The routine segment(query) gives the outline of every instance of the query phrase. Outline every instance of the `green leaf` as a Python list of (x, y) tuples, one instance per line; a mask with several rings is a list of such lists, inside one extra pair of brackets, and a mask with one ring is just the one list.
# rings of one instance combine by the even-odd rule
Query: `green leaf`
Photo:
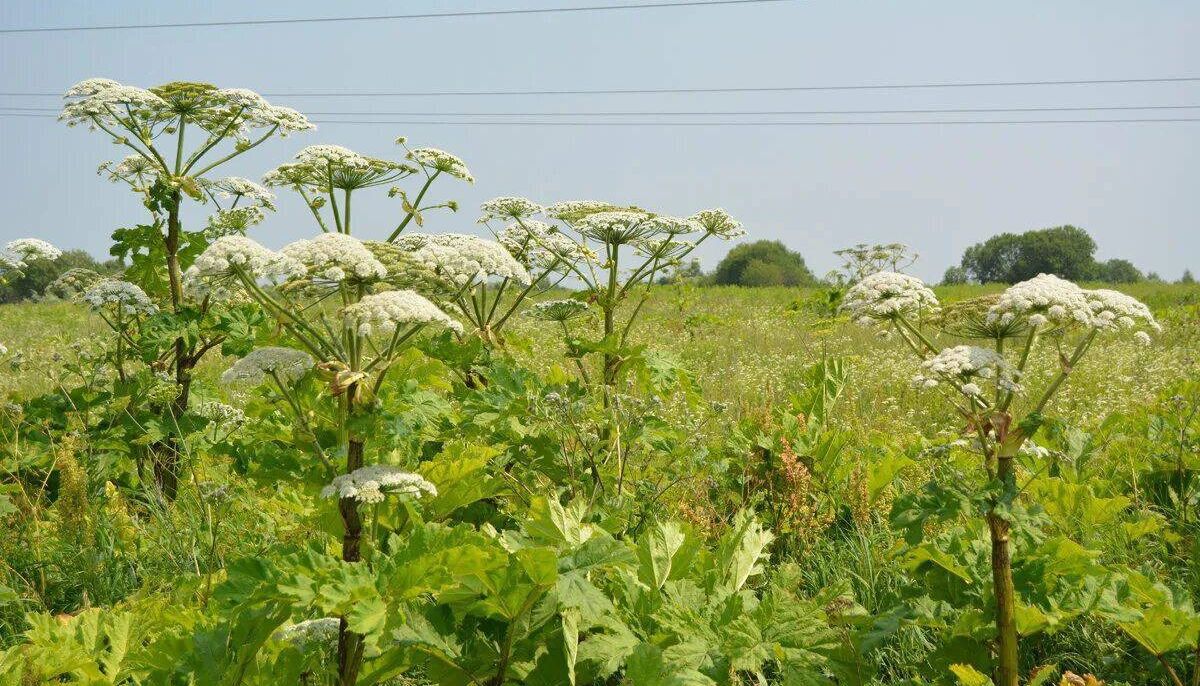
[(972, 666), (964, 664), (954, 664), (950, 666), (950, 670), (956, 678), (957, 683), (961, 686), (991, 686), (993, 683), (992, 679), (980, 672)]

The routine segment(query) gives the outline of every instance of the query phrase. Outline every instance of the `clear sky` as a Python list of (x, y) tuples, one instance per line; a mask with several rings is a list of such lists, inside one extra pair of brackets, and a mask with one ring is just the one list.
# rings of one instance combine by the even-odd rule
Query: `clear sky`
[[(0, 91), (62, 91), (83, 77), (102, 76), (143, 87), (173, 80), (196, 80), (266, 92), (316, 90), (475, 90), (668, 88), (983, 81), (1068, 80), (1200, 76), (1200, 3), (1179, 0), (1011, 2), (801, 0), (757, 5), (374, 22), (0, 35)], [(474, 186), (446, 181), (438, 191), (464, 205), (459, 214), (432, 216), (428, 231), (474, 231), (478, 202), (497, 195), (525, 195), (536, 200), (601, 199), (679, 214), (719, 205), (743, 220), (754, 238), (775, 238), (802, 252), (817, 274), (837, 265), (832, 250), (857, 242), (906, 242), (923, 254), (915, 272), (933, 280), (960, 257), (962, 249), (993, 234), (1071, 223), (1088, 229), (1099, 243), (1099, 258), (1121, 256), (1171, 279), (1200, 265), (1200, 122), (1189, 123), (993, 126), (707, 127), (546, 127), (322, 124), (317, 131), (262, 145), (223, 171), (255, 179), (308, 143), (337, 143), (376, 156), (394, 155), (397, 135), (462, 155), (478, 180)], [(1200, 105), (1200, 82), (1157, 84), (730, 94), (347, 98), (271, 98), (302, 111), (427, 112), (728, 111), (1166, 105)], [(0, 117), (0, 184), (5, 210), (0, 239), (34, 235), (103, 255), (112, 229), (143, 218), (136, 197), (94, 175), (99, 162), (124, 156), (102, 136), (46, 118)], [(610, 4), (609, 0), (409, 0), (405, 2), (176, 2), (117, 1), (3, 2), (0, 27), (227, 20)], [(251, 235), (273, 248), (316, 231), (297, 197), (282, 195), (279, 211)], [(356, 198), (356, 226), (377, 237), (396, 222), (398, 200)], [(1200, 117), (1200, 110), (990, 115), (995, 118)], [(54, 97), (0, 97), (1, 107), (58, 106)], [(701, 256), (710, 268), (727, 247), (705, 245)], [(889, 116), (824, 116), (807, 119), (881, 120)]]

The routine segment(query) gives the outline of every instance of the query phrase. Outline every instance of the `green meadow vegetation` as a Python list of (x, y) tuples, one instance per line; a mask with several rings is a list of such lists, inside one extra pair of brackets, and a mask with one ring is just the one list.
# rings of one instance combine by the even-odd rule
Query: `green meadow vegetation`
[[(221, 164), (245, 153), (265, 158), (271, 138), (312, 128), (301, 114), (243, 90), (176, 82), (147, 90), (91, 78), (70, 89), (63, 116), (132, 153), (101, 170), (145, 217), (112, 233), (119, 279), (79, 267), (57, 277), (40, 301), (0, 305), (0, 684), (35, 684), (792, 686), (840, 685), (1080, 686), (1200, 683), (1200, 286), (1144, 281), (1114, 286), (1037, 274), (1012, 284), (928, 286), (905, 272), (913, 261), (905, 246), (856, 246), (841, 253), (847, 266), (820, 285), (753, 288), (707, 285), (685, 275), (695, 246), (748, 233), (720, 208), (680, 218), (607, 202), (499, 198), (483, 203), (480, 235), (437, 232), (459, 184), (474, 181), (462, 158), (400, 139), (395, 160), (368, 157), (335, 145), (310, 145), (257, 181), (218, 175)], [(285, 201), (311, 211), (312, 232), (275, 251), (249, 237)], [(61, 254), (42, 240), (10, 241), (0, 275), (12, 280)], [(389, 194), (396, 210), (363, 230), (352, 200), (364, 193)], [(204, 225), (188, 226), (184, 207), (207, 209)]]

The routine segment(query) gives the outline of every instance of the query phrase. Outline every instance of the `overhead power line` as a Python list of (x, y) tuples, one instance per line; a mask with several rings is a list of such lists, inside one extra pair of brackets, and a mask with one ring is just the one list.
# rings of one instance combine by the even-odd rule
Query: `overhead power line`
[[(579, 111), (563, 112), (531, 111), (520, 112), (412, 111), (306, 111), (305, 115), (320, 116), (438, 116), (471, 117), (495, 116), (502, 117), (566, 117), (589, 116), (771, 116), (794, 115), (874, 115), (897, 114), (954, 114), (979, 113), (1062, 112), (1168, 110), (1200, 109), (1200, 105), (1113, 105), (1109, 106), (1043, 106), (1025, 107), (897, 109), (853, 110), (790, 110), (670, 111)], [(0, 110), (28, 112), (59, 112), (61, 108), (47, 107), (24, 107), (0, 105)]]
[(147, 29), (249, 26), (407, 20), (500, 16), (593, 12), (624, 10), (759, 4), (789, 2), (794, 0), (680, 0), (680, 1), (542, 8), (522, 8), (491, 10), (481, 10), (357, 16), (236, 20), (137, 24), (87, 25), (52, 27), (37, 27), (0, 29), (2, 34), (100, 31)]
[[(743, 93), (924, 89), (1037, 86), (1109, 85), (1200, 82), (1200, 76), (1113, 79), (1004, 81), (896, 83), (888, 84), (851, 84), (748, 87), (671, 88), (552, 90), (400, 91), (269, 91), (262, 94), (271, 97), (422, 97), (445, 96), (536, 96), (559, 95), (629, 95), (654, 94)], [(34, 91), (4, 91), (0, 96), (22, 97), (26, 96), (49, 97), (61, 97), (62, 92)]]
[[(560, 121), (482, 120), (459, 121), (437, 120), (309, 120), (318, 124), (386, 125), (402, 126), (417, 125), (473, 126), (569, 127), (793, 127), (820, 126), (904, 126), (927, 125), (988, 125), (1131, 123), (1169, 123), (1200, 122), (1200, 117), (1194, 118), (1142, 118), (1003, 120), (891, 120), (863, 121), (640, 121)], [(54, 119), (53, 114), (8, 112), (0, 112), (0, 117), (16, 117)]]

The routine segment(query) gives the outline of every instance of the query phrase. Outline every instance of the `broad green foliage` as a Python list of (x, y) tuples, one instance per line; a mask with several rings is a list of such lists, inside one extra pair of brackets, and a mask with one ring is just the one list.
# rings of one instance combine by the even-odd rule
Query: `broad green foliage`
[[(849, 247), (841, 274), (822, 293), (656, 283), (682, 269), (701, 241), (741, 236), (742, 225), (719, 208), (681, 218), (603, 202), (570, 200), (545, 207), (521, 197), (484, 202), (482, 221), (497, 239), (436, 232), (441, 210), (458, 210), (434, 182), (474, 182), (461, 158), (399, 139), (398, 160), (368, 157), (333, 144), (310, 145), (263, 177), (309, 209), (319, 234), (273, 251), (245, 235), (274, 209), (274, 194), (250, 180), (207, 173), (277, 134), (310, 128), (303, 116), (244, 90), (174, 82), (148, 91), (93, 78), (71, 88), (63, 119), (101, 130), (135, 155), (101, 170), (134, 190), (149, 213), (143, 224), (116, 230), (114, 252), (128, 258), (124, 281), (75, 272), (55, 289), (84, 301), (0, 308), (4, 403), (0, 413), (0, 684), (450, 686), (902, 686), (1193, 683), (1199, 634), (1200, 392), (1194, 358), (1200, 342), (1195, 288), (1139, 285), (1146, 303), (1109, 289), (1088, 290), (1045, 274), (996, 294), (961, 285), (934, 291), (902, 272), (917, 256), (903, 244)], [(378, 240), (362, 240), (363, 192), (387, 186), (394, 207)], [(32, 238), (7, 245), (0, 278), (59, 250)], [(184, 203), (216, 206), (205, 227), (183, 225)]]

